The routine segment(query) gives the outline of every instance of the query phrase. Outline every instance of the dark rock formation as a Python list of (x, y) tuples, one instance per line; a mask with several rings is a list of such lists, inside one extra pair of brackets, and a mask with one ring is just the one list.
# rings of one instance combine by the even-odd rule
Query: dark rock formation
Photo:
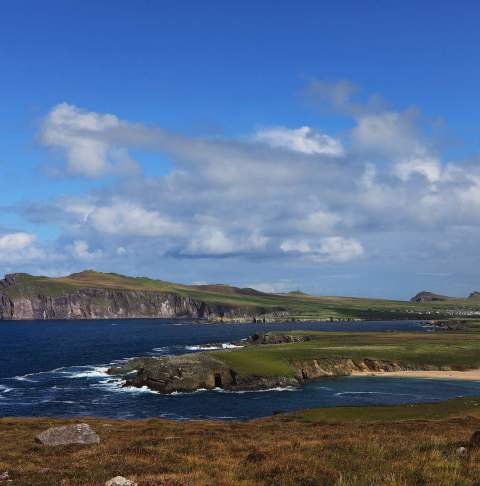
[(99, 443), (101, 438), (94, 432), (88, 424), (82, 423), (80, 424), (70, 425), (50, 428), (37, 435), (36, 441), (45, 445), (52, 446), (75, 444), (81, 444), (83, 445)]
[(426, 291), (422, 291), (410, 299), (411, 302), (424, 302), (445, 301), (451, 299), (451, 297), (441, 295)]
[(247, 343), (254, 345), (277, 344), (287, 343), (304, 342), (312, 340), (312, 336), (303, 334), (289, 334), (270, 332), (264, 333), (257, 333), (251, 336), (247, 339)]
[(475, 291), (471, 293), (468, 298), (471, 299), (480, 299), (480, 293), (479, 291)]

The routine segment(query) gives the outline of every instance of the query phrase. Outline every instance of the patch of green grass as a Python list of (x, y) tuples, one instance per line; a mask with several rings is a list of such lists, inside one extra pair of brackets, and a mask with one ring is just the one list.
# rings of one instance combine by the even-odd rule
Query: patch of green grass
[(295, 361), (304, 361), (341, 358), (349, 358), (356, 362), (366, 359), (394, 361), (405, 365), (447, 367), (459, 370), (480, 368), (480, 334), (468, 333), (453, 333), (369, 332), (308, 332), (315, 338), (310, 341), (297, 343), (251, 346), (233, 351), (211, 353), (216, 357), (240, 372), (269, 376), (276, 375), (294, 376), (295, 370), (290, 364)]
[(305, 410), (291, 414), (295, 417), (309, 422), (334, 424), (341, 423), (361, 423), (384, 422), (388, 423), (407, 420), (438, 420), (452, 417), (456, 417), (469, 415), (475, 417), (480, 418), (480, 397), (468, 397), (433, 403), (410, 404), (390, 406), (369, 406), (318, 408)]

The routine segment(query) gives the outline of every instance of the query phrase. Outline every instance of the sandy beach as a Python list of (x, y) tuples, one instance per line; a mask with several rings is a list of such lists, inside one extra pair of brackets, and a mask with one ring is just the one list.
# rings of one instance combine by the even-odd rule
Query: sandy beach
[(466, 380), (475, 381), (480, 381), (480, 369), (472, 369), (474, 370), (462, 371), (445, 371), (441, 370), (427, 371), (418, 370), (406, 371), (382, 372), (378, 372), (358, 373), (357, 376), (377, 376), (397, 378), (400, 377), (421, 378), (444, 379)]

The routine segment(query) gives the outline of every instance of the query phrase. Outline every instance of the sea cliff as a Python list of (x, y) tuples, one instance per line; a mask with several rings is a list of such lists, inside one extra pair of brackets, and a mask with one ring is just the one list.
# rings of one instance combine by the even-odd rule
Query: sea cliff
[(258, 306), (243, 306), (211, 303), (186, 295), (165, 291), (146, 291), (110, 288), (98, 288), (83, 286), (50, 289), (46, 287), (25, 285), (22, 281), (23, 274), (13, 274), (0, 281), (0, 320), (87, 319), (134, 318), (180, 318), (215, 321), (240, 321), (266, 318), (280, 320), (288, 318), (288, 313), (281, 310), (266, 309)]

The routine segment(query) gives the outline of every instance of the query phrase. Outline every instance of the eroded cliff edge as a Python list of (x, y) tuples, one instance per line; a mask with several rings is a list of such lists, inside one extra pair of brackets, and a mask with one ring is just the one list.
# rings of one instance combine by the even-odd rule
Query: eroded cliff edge
[(211, 303), (190, 296), (172, 292), (128, 290), (111, 288), (77, 287), (53, 288), (24, 285), (24, 274), (11, 274), (0, 280), (0, 320), (84, 319), (135, 318), (180, 318), (217, 321), (221, 320), (232, 321), (252, 320), (266, 317), (273, 320), (287, 319), (289, 314), (282, 309), (269, 309), (253, 306), (241, 306)]

